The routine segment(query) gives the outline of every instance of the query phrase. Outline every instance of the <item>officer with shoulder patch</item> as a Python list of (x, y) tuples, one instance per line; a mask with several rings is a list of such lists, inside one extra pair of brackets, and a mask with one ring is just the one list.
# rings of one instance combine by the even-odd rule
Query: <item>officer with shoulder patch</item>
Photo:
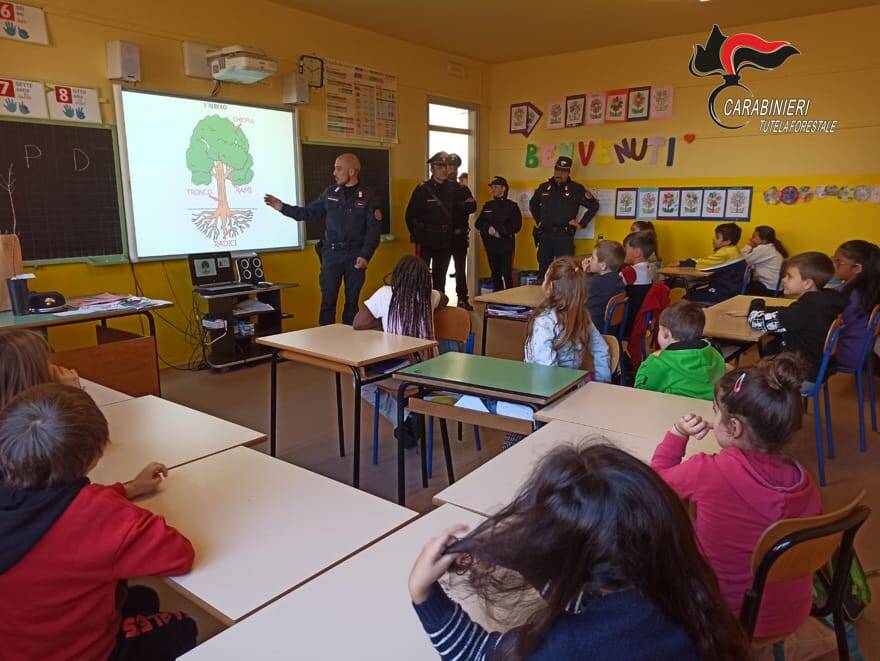
[(288, 205), (272, 195), (265, 195), (265, 203), (288, 217), (307, 222), (325, 218), (325, 232), (322, 248), (318, 250), (321, 263), (319, 282), (321, 293), (319, 325), (335, 324), (338, 294), (343, 278), (345, 282), (345, 302), (343, 312), (343, 323), (351, 324), (358, 310), (359, 296), (365, 280), (365, 270), (380, 241), (382, 214), (377, 197), (371, 189), (360, 183), (359, 176), (361, 165), (356, 155), (347, 153), (339, 156), (335, 161), (333, 173), (336, 184), (329, 187), (315, 200), (305, 207)]
[[(599, 203), (584, 186), (570, 179), (572, 161), (570, 157), (560, 156), (556, 162), (553, 177), (536, 189), (529, 203), (530, 212), (537, 225), (533, 231), (537, 247), (537, 256), (539, 264), (539, 275), (542, 280), (547, 269), (554, 259), (560, 256), (570, 256), (574, 254), (574, 235), (577, 229), (585, 227), (598, 211)], [(579, 223), (576, 219), (580, 206), (584, 206), (586, 210)]]
[(431, 178), (414, 188), (406, 210), (405, 218), (412, 242), (417, 245), (417, 253), (430, 267), (432, 274), (432, 287), (441, 293), (445, 290), (445, 279), (452, 253), (454, 211), (458, 194), (458, 185), (448, 180), (449, 156), (446, 152), (438, 152), (429, 159)]
[(522, 222), (520, 207), (512, 200), (508, 199), (509, 187), (506, 178), (496, 176), (489, 183), (492, 193), (493, 199), (485, 203), (475, 223), (475, 229), (480, 232), (487, 255), (495, 291), (513, 287), (512, 276), (513, 255), (515, 251), (515, 235), (521, 230)]
[(448, 179), (456, 185), (456, 197), (453, 212), (452, 258), (454, 265), (458, 306), (468, 310), (474, 310), (468, 301), (469, 295), (467, 277), (467, 260), (469, 241), (469, 216), (476, 211), (476, 202), (467, 185), (460, 182), (458, 176), (458, 169), (462, 163), (462, 159), (455, 153), (449, 155)]

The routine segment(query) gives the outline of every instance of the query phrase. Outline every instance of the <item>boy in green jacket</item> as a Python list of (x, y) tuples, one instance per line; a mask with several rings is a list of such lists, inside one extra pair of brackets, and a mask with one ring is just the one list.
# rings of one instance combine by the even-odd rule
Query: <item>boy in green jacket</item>
[(659, 319), (658, 343), (661, 349), (642, 362), (635, 379), (635, 387), (653, 391), (679, 395), (712, 401), (714, 384), (725, 372), (725, 364), (722, 356), (703, 336), (705, 317), (703, 310), (694, 303), (683, 300), (663, 310)]

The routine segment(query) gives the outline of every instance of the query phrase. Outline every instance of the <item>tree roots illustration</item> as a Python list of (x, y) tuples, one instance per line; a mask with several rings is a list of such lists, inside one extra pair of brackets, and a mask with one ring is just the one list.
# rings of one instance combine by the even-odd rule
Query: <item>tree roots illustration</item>
[(230, 239), (241, 235), (251, 224), (254, 212), (250, 209), (238, 210), (221, 207), (217, 209), (203, 210), (192, 215), (192, 222), (204, 235), (214, 241)]

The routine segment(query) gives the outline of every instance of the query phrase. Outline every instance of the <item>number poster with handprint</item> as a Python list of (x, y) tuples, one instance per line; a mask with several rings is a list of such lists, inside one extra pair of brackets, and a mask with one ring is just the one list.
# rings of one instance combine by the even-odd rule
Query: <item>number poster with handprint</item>
[(19, 80), (0, 76), (0, 115), (12, 116), (22, 118), (40, 118), (45, 119), (49, 117), (46, 102), (44, 83), (36, 81)]
[(8, 2), (0, 1), (0, 38), (10, 39), (25, 43), (31, 43), (45, 45), (49, 43), (44, 10), (35, 7)]
[(94, 89), (62, 85), (48, 85), (46, 95), (50, 118), (57, 120), (90, 123), (101, 123), (101, 117), (98, 94)]

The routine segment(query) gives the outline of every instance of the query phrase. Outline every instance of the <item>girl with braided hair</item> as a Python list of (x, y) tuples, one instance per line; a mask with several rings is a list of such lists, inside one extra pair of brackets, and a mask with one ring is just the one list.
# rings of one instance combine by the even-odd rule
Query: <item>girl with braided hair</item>
[[(426, 263), (415, 255), (405, 255), (398, 262), (390, 276), (386, 276), (386, 284), (378, 289), (364, 304), (364, 308), (359, 311), (352, 324), (355, 330), (382, 330), (389, 333), (425, 339), (434, 339), (433, 310), (446, 305), (448, 298), (440, 292), (432, 289), (432, 275)], [(386, 392), (380, 391), (379, 411), (395, 428), (395, 437), (398, 437), (397, 422), (397, 400)], [(407, 412), (404, 433), (404, 446), (415, 447), (421, 430), (421, 419)], [(369, 385), (362, 388), (362, 398), (374, 404), (377, 386)], [(380, 370), (399, 365), (400, 360), (395, 360), (387, 365), (372, 366)]]

